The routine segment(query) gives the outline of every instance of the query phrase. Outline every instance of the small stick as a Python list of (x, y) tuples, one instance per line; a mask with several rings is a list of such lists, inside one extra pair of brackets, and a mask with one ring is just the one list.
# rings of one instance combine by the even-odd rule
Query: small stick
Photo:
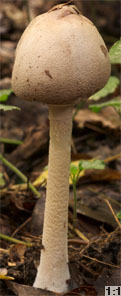
[(30, 217), (23, 223), (12, 233), (12, 237), (16, 235), (16, 233), (20, 231), (24, 226), (30, 222), (32, 218)]
[(111, 237), (113, 235), (118, 231), (116, 230), (120, 228), (118, 226), (113, 232), (109, 233), (107, 237), (104, 241), (105, 242), (109, 241), (109, 240)]
[(61, 7), (65, 6), (71, 3), (72, 3), (73, 0), (69, 0), (68, 2), (60, 4), (58, 4), (50, 9), (48, 12), (55, 11), (53, 10), (61, 9)]
[(113, 265), (109, 263), (105, 262), (102, 261), (92, 257), (85, 255), (82, 256), (86, 258), (87, 258), (96, 262), (106, 265), (116, 268), (120, 268), (120, 266)]
[(117, 217), (109, 201), (110, 200), (105, 199), (104, 200), (107, 204), (112, 214), (120, 229), (121, 229), (121, 225), (120, 222)]
[(68, 243), (74, 244), (87, 245), (87, 242), (82, 240), (76, 239), (68, 239)]
[(0, 238), (6, 240), (7, 240), (14, 243), (18, 244), (22, 244), (28, 246), (28, 247), (32, 247), (34, 245), (32, 243), (19, 240), (14, 238), (0, 233)]
[(9, 144), (16, 145), (20, 145), (24, 142), (23, 141), (12, 139), (11, 139), (0, 137), (0, 143)]
[(121, 158), (121, 153), (114, 155), (109, 157), (104, 160), (105, 163), (110, 162), (117, 159)]
[(74, 231), (78, 236), (79, 237), (88, 243), (89, 241), (86, 236), (77, 229), (78, 228), (73, 229), (73, 226), (69, 223), (68, 225), (71, 230), (75, 230)]

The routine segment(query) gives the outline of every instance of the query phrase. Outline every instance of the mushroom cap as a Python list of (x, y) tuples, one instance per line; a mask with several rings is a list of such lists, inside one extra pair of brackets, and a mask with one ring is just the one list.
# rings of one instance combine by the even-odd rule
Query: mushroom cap
[(16, 54), (12, 77), (12, 88), (16, 95), (28, 101), (38, 101), (49, 104), (63, 105), (74, 104), (83, 98), (86, 98), (98, 91), (106, 84), (110, 74), (110, 64), (108, 52), (104, 42), (96, 28), (92, 22), (81, 14), (74, 6), (65, 5), (55, 8), (48, 12), (38, 16), (34, 19), (33, 19), (24, 32), (19, 42), (16, 50)]

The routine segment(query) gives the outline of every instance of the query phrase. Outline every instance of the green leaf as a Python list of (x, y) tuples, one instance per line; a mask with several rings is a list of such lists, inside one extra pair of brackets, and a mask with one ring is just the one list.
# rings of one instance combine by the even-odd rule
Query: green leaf
[(94, 161), (88, 161), (84, 160), (80, 161), (79, 165), (79, 169), (82, 170), (82, 169), (85, 170), (94, 169), (103, 170), (105, 168), (105, 164), (104, 161), (97, 159), (92, 160)]
[(71, 175), (76, 176), (76, 175), (78, 171), (78, 167), (76, 166), (71, 164), (70, 167), (70, 171)]
[(121, 39), (119, 40), (115, 43), (114, 44), (111, 48), (109, 52), (110, 60), (112, 64), (121, 64)]
[(15, 106), (10, 106), (2, 104), (0, 104), (0, 110), (9, 111), (16, 109), (16, 110), (20, 110), (20, 108)]
[(117, 214), (118, 219), (121, 220), (121, 209)]
[(104, 88), (99, 91), (90, 97), (89, 100), (99, 100), (101, 98), (105, 97), (110, 94), (114, 93), (114, 92), (118, 86), (120, 82), (120, 81), (117, 77), (113, 76), (110, 76), (110, 77), (107, 83)]
[(2, 187), (6, 184), (2, 173), (0, 173), (0, 187)]
[(115, 108), (117, 112), (118, 111), (120, 114), (121, 112), (121, 100), (118, 100), (121, 98), (117, 97), (115, 98), (114, 99), (107, 102), (98, 104), (96, 105), (94, 104), (89, 106), (89, 110), (90, 108), (93, 112), (97, 113), (101, 111), (101, 109), (106, 107), (111, 106)]
[(3, 89), (5, 90), (0, 90), (0, 100), (1, 102), (5, 102), (8, 98), (8, 96), (12, 93), (12, 89)]

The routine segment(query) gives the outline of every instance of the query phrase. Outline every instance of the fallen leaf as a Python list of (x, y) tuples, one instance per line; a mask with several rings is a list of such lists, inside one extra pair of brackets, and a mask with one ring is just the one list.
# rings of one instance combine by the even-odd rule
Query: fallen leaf
[[(43, 170), (43, 171), (40, 175), (33, 183), (34, 187), (35, 186), (41, 185), (42, 187), (46, 187), (47, 180), (48, 174), (48, 166), (46, 166)], [(80, 162), (80, 160), (78, 161), (71, 162), (71, 165), (74, 166), (78, 167), (78, 166)], [(80, 172), (79, 177), (85, 176), (83, 175), (85, 174), (84, 170)], [(70, 186), (72, 184), (72, 180), (70, 176), (69, 181)]]
[(114, 270), (110, 276), (107, 274), (107, 270), (105, 268), (102, 275), (95, 281), (94, 285), (97, 292), (97, 296), (104, 295), (105, 291), (105, 286), (121, 286), (121, 276), (120, 278), (121, 271), (121, 267), (120, 269)]
[[(91, 286), (82, 286), (78, 288), (73, 290), (72, 291), (65, 294), (63, 295), (66, 296), (73, 296), (71, 295), (78, 296), (84, 296), (82, 295), (89, 296), (97, 296), (97, 294), (95, 288)], [(82, 294), (83, 293), (85, 294)]]
[(14, 277), (7, 276), (2, 274), (0, 274), (0, 279), (3, 280), (14, 280)]
[(26, 250), (26, 246), (21, 244), (17, 244), (15, 245), (11, 245), (9, 251), (9, 258), (11, 261), (15, 261), (19, 260), (22, 264), (24, 261), (24, 254)]
[(36, 296), (57, 296), (61, 295), (60, 296), (64, 294), (55, 293), (45, 290), (35, 288), (31, 286), (29, 286), (18, 284), (14, 282), (7, 282), (7, 284), (8, 288), (14, 292), (16, 296), (29, 296), (27, 295)]
[(109, 181), (109, 182), (114, 180), (118, 180), (116, 181), (120, 180), (121, 176), (121, 171), (116, 170), (114, 169), (106, 168), (103, 170), (93, 170), (93, 172), (89, 172), (89, 170), (82, 179), (82, 181), (84, 181), (84, 177), (89, 183), (89, 179), (91, 181), (101, 181), (99, 182), (104, 181)]
[[(78, 126), (78, 127), (82, 128), (84, 127), (86, 122), (96, 123), (97, 122), (101, 122), (102, 124), (102, 126), (107, 127), (112, 129), (116, 129), (120, 128), (121, 122), (119, 116), (116, 112), (113, 107), (107, 107), (103, 109), (102, 109), (100, 113), (99, 114), (95, 113), (90, 110), (87, 109), (79, 110), (75, 117), (75, 121), (77, 122)], [(108, 117), (107, 115), (108, 113)], [(105, 134), (105, 131), (104, 132)]]

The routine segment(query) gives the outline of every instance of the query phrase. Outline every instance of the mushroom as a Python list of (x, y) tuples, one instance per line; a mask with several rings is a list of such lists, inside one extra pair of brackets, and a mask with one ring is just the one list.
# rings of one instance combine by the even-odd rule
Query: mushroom
[(69, 290), (69, 285), (70, 275), (68, 263), (68, 249), (67, 240), (68, 218), (69, 184), (69, 175), (72, 123), (72, 115), (73, 105), (78, 103), (81, 99), (86, 99), (105, 85), (110, 75), (110, 65), (108, 53), (106, 46), (96, 28), (91, 21), (82, 15), (75, 6), (67, 5), (59, 5), (50, 11), (39, 16), (32, 20), (26, 29), (18, 43), (12, 77), (12, 86), (16, 95), (21, 98), (30, 101), (36, 101), (48, 104), (49, 108), (50, 132), (49, 161), (47, 187), (47, 192), (45, 209), (42, 245), (40, 264), (38, 268), (37, 275), (34, 283), (34, 287), (45, 289), (56, 292), (65, 292)]

